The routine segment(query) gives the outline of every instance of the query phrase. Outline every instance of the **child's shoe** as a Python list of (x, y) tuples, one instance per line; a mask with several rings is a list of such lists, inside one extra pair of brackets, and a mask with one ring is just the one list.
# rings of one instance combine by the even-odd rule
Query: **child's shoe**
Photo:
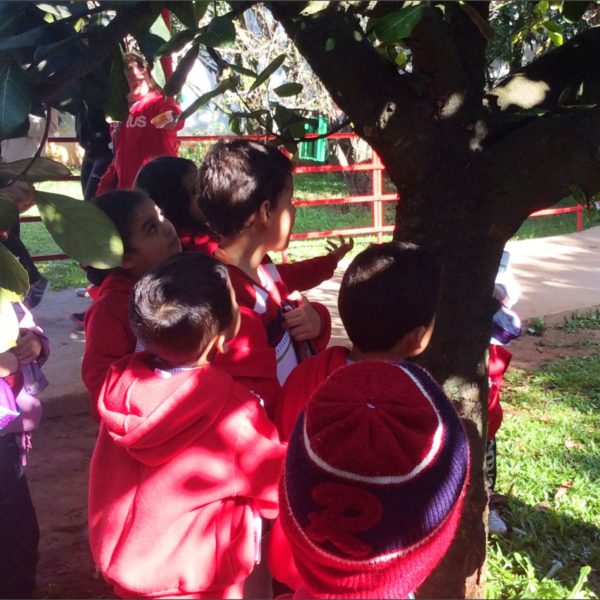
[(28, 292), (25, 298), (24, 303), (26, 307), (30, 310), (34, 308), (40, 303), (48, 285), (48, 279), (42, 276), (41, 275), (35, 283), (31, 284)]

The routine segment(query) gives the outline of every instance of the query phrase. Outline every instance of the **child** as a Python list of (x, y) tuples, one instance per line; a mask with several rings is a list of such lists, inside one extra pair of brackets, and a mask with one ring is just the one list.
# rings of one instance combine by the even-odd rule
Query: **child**
[(468, 441), (459, 418), (447, 397), (426, 372), (410, 362), (399, 364), (368, 360), (341, 368), (331, 375), (310, 399), (291, 436), (280, 488), (281, 520), (302, 580), (295, 596), (300, 598), (410, 598), (444, 556), (453, 538), (459, 522), (469, 473), (469, 452)]
[(38, 366), (47, 359), (49, 352), (48, 340), (41, 329), (35, 325), (32, 315), (22, 303), (12, 303), (14, 318), (18, 320), (19, 337), (15, 346), (0, 353), (0, 408), (4, 408), (0, 426), (0, 598), (33, 598), (38, 557), (39, 528), (24, 469), (27, 451), (30, 447), (30, 432), (38, 427), (41, 416), (41, 404), (34, 396), (43, 390), (47, 383)]
[(431, 339), (440, 292), (441, 272), (438, 262), (422, 248), (412, 244), (393, 241), (388, 243), (372, 245), (355, 257), (344, 274), (339, 291), (338, 306), (341, 319), (352, 344), (352, 348), (332, 346), (318, 356), (308, 359), (291, 374), (285, 385), (282, 411), (275, 418), (283, 440), (288, 439), (299, 413), (315, 389), (336, 369), (352, 362), (370, 359), (390, 361), (402, 361), (423, 352)]
[(136, 350), (136, 337), (131, 329), (128, 317), (129, 296), (137, 280), (154, 266), (172, 255), (181, 251), (181, 244), (172, 224), (163, 217), (158, 207), (143, 191), (117, 190), (97, 197), (92, 202), (107, 214), (116, 227), (123, 241), (124, 251), (121, 267), (108, 270), (101, 270), (87, 267), (88, 279), (98, 287), (95, 293), (95, 300), (86, 313), (85, 320), (86, 343), (82, 365), (82, 377), (91, 397), (92, 416), (98, 421), (97, 400), (102, 384), (110, 366), (114, 361)]
[(297, 292), (314, 286), (332, 275), (338, 261), (352, 246), (343, 243), (330, 255), (290, 265), (274, 265), (266, 253), (273, 251), (282, 251), (287, 248), (294, 223), (292, 164), (277, 148), (246, 140), (236, 140), (229, 142), (220, 141), (211, 148), (199, 170), (199, 208), (208, 224), (221, 238), (215, 257), (227, 264), (232, 284), (242, 315), (241, 330), (227, 354), (219, 357), (218, 364), (237, 380), (256, 392), (265, 400), (267, 411), (271, 416), (275, 414), (283, 383), (292, 369), (307, 355), (324, 349), (329, 339), (331, 324), (327, 308), (316, 303), (312, 304)]
[(125, 74), (129, 88), (128, 100), (129, 108), (128, 118), (119, 125), (113, 143), (114, 157), (98, 184), (97, 194), (100, 195), (116, 188), (121, 189), (130, 188), (140, 168), (154, 157), (164, 155), (177, 156), (179, 145), (177, 133), (184, 125), (184, 120), (177, 120), (181, 110), (172, 98), (166, 97), (160, 87), (153, 78), (151, 74), (152, 67), (143, 56), (135, 52), (128, 52), (124, 57)]
[(94, 560), (117, 594), (127, 597), (149, 597), (242, 598), (242, 587), (255, 562), (260, 534), (255, 528), (259, 515), (272, 519), (277, 513), (277, 486), (285, 450), (257, 397), (212, 364), (216, 355), (223, 352), (239, 328), (239, 312), (225, 266), (203, 253), (183, 253), (169, 259), (144, 276), (135, 286), (130, 309), (135, 332), (149, 352), (135, 353), (112, 365), (99, 397), (101, 428), (91, 464), (89, 507), (90, 542)]
[(160, 156), (145, 164), (138, 173), (134, 183), (134, 187), (145, 191), (161, 209), (164, 215), (174, 226), (182, 242), (182, 246), (185, 251), (192, 250), (203, 251), (213, 255), (218, 245), (218, 238), (201, 219), (198, 213), (196, 198), (197, 194), (197, 181), (198, 171), (193, 161), (183, 158), (168, 156)]

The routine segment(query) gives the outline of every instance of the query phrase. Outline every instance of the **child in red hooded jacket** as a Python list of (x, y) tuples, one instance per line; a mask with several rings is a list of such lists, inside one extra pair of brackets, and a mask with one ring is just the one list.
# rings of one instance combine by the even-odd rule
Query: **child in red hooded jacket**
[(216, 354), (223, 353), (239, 328), (240, 314), (225, 266), (203, 253), (183, 253), (169, 259), (142, 278), (134, 289), (131, 307), (132, 326), (149, 352), (136, 353), (112, 365), (98, 400), (101, 426), (90, 469), (89, 518), (90, 542), (95, 563), (117, 594), (124, 597), (177, 598), (242, 598), (244, 581), (257, 562), (260, 539), (260, 517), (275, 518), (278, 510), (277, 485), (285, 450), (257, 397), (212, 364)]
[(141, 190), (116, 190), (95, 198), (92, 202), (105, 213), (115, 225), (123, 243), (124, 251), (121, 266), (113, 269), (103, 270), (86, 266), (87, 277), (94, 285), (94, 302), (85, 314), (85, 325), (86, 342), (82, 365), (82, 377), (91, 397), (91, 413), (98, 421), (97, 399), (105, 377), (112, 363), (136, 350), (137, 340), (130, 326), (128, 315), (129, 298), (134, 285), (141, 276), (165, 259), (181, 251), (181, 244), (173, 226), (163, 215), (155, 203)]

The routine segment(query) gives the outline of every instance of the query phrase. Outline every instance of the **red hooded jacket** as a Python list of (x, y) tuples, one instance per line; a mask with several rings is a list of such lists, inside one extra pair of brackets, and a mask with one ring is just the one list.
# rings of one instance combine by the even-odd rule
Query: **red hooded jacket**
[[(267, 255), (260, 266), (267, 286), (259, 284), (234, 265), (228, 265), (229, 276), (241, 311), (241, 324), (239, 333), (228, 345), (228, 352), (217, 357), (215, 364), (229, 373), (238, 381), (257, 393), (264, 400), (268, 414), (273, 418), (279, 410), (277, 406), (281, 399), (281, 383), (285, 378), (285, 368), (281, 368), (282, 361), (275, 348), (285, 345), (287, 332), (282, 328), (283, 303), (291, 291), (309, 289), (332, 275), (336, 264), (335, 258), (325, 256), (286, 265), (275, 265)], [(318, 303), (311, 303), (320, 315), (322, 326), (318, 337), (311, 342), (317, 352), (324, 350), (331, 335), (331, 318), (326, 307)], [(290, 361), (297, 364), (296, 357)], [(299, 348), (294, 348), (296, 356)]]
[(183, 127), (184, 122), (180, 121), (176, 129), (159, 129), (151, 123), (152, 119), (160, 114), (170, 110), (177, 115), (182, 111), (172, 99), (158, 92), (150, 92), (141, 99), (132, 105), (126, 121), (122, 122), (118, 129), (115, 141), (114, 158), (98, 184), (97, 196), (116, 188), (132, 188), (137, 173), (141, 167), (152, 159), (161, 155), (178, 156), (179, 142), (177, 138), (177, 131)]
[(113, 362), (135, 351), (136, 339), (129, 322), (129, 298), (137, 280), (119, 271), (115, 271), (107, 276), (95, 294), (94, 302), (86, 312), (84, 324), (86, 340), (82, 364), (82, 378), (90, 394), (92, 414), (95, 420), (99, 420), (97, 404), (99, 393), (110, 366)]
[(136, 353), (117, 362), (111, 368), (99, 398), (101, 426), (90, 468), (89, 513), (90, 545), (95, 562), (116, 593), (125, 597), (193, 597), (198, 598), (241, 597), (243, 582), (253, 568), (255, 558), (254, 517), (274, 518), (278, 511), (277, 486), (285, 450), (257, 398), (223, 372), (209, 365), (187, 370), (160, 371), (152, 354)]

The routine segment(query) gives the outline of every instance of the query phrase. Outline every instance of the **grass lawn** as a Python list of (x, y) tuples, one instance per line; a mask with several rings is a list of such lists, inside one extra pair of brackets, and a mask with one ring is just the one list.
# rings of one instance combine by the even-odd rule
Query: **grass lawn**
[(566, 344), (562, 347), (568, 357), (569, 348), (586, 348), (581, 355), (560, 359), (535, 372), (509, 369), (503, 391), (504, 420), (498, 434), (498, 476), (496, 491), (506, 496), (506, 503), (497, 508), (511, 529), (507, 535), (491, 536), (488, 548), (488, 598), (599, 598), (600, 588), (600, 358), (590, 330), (600, 328), (600, 313), (588, 311), (566, 319), (558, 328), (570, 335), (580, 330), (582, 344)]

